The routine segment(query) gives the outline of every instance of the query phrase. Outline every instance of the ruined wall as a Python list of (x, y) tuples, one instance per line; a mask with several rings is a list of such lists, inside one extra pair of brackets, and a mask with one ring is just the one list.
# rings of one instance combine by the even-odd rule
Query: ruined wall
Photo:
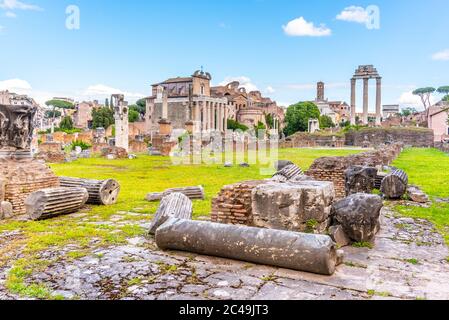
[(389, 144), (398, 142), (402, 143), (406, 146), (421, 147), (434, 147), (434, 135), (433, 130), (422, 128), (364, 128), (357, 131), (351, 131), (346, 134), (345, 144), (349, 146), (370, 147), (375, 147), (384, 144)]
[(317, 159), (305, 174), (319, 181), (328, 181), (334, 183), (335, 192), (338, 199), (344, 198), (346, 194), (345, 191), (345, 171), (350, 167), (355, 165), (370, 166), (374, 167), (382, 165), (389, 165), (392, 161), (398, 157), (402, 149), (402, 144), (397, 143), (392, 145), (386, 146), (378, 150), (344, 157), (325, 157)]
[(231, 224), (252, 225), (253, 221), (252, 206), (252, 192), (257, 186), (267, 183), (263, 180), (258, 180), (256, 181), (247, 181), (225, 186), (221, 190), (217, 197), (212, 200), (212, 206), (211, 221), (220, 223)]
[(14, 215), (21, 215), (26, 213), (25, 200), (31, 193), (46, 188), (59, 187), (59, 179), (45, 164), (35, 160), (27, 160), (23, 161), (11, 160), (4, 160), (0, 160), (0, 181), (4, 186), (3, 196), (5, 201), (12, 203)]
[(130, 152), (137, 153), (144, 153), (148, 152), (148, 147), (146, 142), (135, 140), (131, 140), (129, 144), (129, 148)]
[(337, 135), (312, 134), (302, 132), (299, 132), (289, 137), (284, 141), (280, 143), (280, 148), (295, 148), (318, 147), (343, 147), (345, 144), (345, 137)]

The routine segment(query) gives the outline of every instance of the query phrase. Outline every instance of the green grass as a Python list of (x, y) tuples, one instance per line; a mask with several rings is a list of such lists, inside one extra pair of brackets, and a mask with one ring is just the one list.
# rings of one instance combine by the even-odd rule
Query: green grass
[[(13, 267), (7, 275), (6, 286), (10, 292), (26, 297), (42, 299), (60, 299), (51, 295), (51, 290), (44, 284), (30, 282), (30, 276), (44, 267), (50, 268), (55, 261), (39, 261), (39, 253), (49, 248), (58, 249), (70, 244), (78, 247), (58, 259), (72, 260), (92, 255), (95, 248), (126, 243), (127, 238), (145, 235), (146, 231), (136, 224), (136, 220), (150, 220), (157, 209), (159, 203), (149, 203), (144, 200), (147, 193), (163, 191), (168, 188), (199, 185), (204, 186), (207, 198), (203, 201), (194, 201), (194, 217), (209, 215), (211, 208), (211, 201), (218, 193), (223, 186), (245, 180), (263, 179), (258, 165), (254, 165), (249, 168), (241, 168), (237, 166), (225, 169), (222, 164), (188, 166), (184, 165), (173, 166), (168, 157), (153, 157), (141, 155), (135, 160), (108, 160), (99, 158), (81, 159), (71, 163), (51, 164), (56, 175), (96, 179), (113, 178), (120, 182), (121, 188), (118, 203), (111, 206), (91, 206), (81, 211), (86, 215), (83, 219), (73, 215), (62, 216), (43, 221), (31, 221), (27, 222), (11, 221), (0, 222), (0, 233), (6, 231), (21, 231), (21, 236), (8, 242), (0, 252), (0, 268), (8, 263)], [(347, 150), (281, 149), (279, 153), (279, 159), (293, 161), (305, 171), (316, 158), (327, 156), (342, 156), (362, 152), (358, 150)], [(117, 226), (100, 223), (108, 220), (119, 212), (127, 224)], [(11, 262), (7, 253), (21, 249), (22, 259)], [(178, 273), (177, 266), (160, 265), (164, 273)], [(141, 213), (143, 216), (136, 216), (131, 213)], [(130, 283), (138, 282), (135, 278)]]
[[(402, 169), (408, 173), (410, 183), (418, 186), (434, 200), (437, 198), (449, 198), (449, 156), (446, 154), (436, 149), (425, 149), (411, 148), (404, 151), (400, 156), (393, 164), (393, 165)], [(434, 202), (430, 208), (425, 208), (413, 206), (396, 206), (396, 210), (401, 214), (408, 217), (425, 219), (431, 221), (440, 233), (442, 233), (447, 243), (449, 244), (449, 203), (438, 203)]]

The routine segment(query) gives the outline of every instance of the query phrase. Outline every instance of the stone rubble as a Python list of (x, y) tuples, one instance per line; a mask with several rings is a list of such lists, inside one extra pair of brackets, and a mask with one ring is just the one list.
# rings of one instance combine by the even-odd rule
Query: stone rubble
[[(330, 277), (212, 257), (176, 252), (163, 252), (157, 249), (152, 239), (144, 237), (133, 237), (128, 244), (113, 245), (99, 248), (94, 245), (87, 256), (72, 260), (65, 259), (68, 252), (79, 250), (77, 246), (69, 245), (60, 249), (50, 248), (40, 254), (38, 258), (55, 261), (47, 269), (33, 273), (28, 281), (47, 285), (53, 292), (69, 299), (158, 300), (189, 299), (198, 300), (326, 300), (427, 299), (449, 299), (449, 251), (442, 236), (435, 232), (434, 226), (425, 220), (399, 217), (388, 208), (384, 208), (381, 231), (376, 238), (373, 249), (366, 248), (346, 247), (344, 264), (339, 266), (335, 274)], [(0, 266), (0, 299), (24, 299), (5, 289), (5, 281), (11, 265)], [(24, 236), (16, 232), (2, 232), (0, 236), (0, 251), (13, 240)], [(20, 249), (7, 251), (9, 264), (20, 257)], [(148, 228), (147, 224), (143, 222), (142, 227)]]

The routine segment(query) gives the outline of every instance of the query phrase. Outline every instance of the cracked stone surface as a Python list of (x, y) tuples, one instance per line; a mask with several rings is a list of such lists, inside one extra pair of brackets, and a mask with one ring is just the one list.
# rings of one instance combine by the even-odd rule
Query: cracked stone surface
[[(159, 250), (151, 238), (141, 237), (129, 238), (127, 244), (93, 249), (88, 256), (69, 261), (56, 258), (65, 256), (69, 251), (76, 250), (76, 246), (67, 246), (62, 249), (49, 249), (40, 253), (40, 258), (57, 261), (43, 271), (34, 274), (27, 281), (45, 283), (54, 293), (68, 299), (179, 300), (191, 299), (198, 300), (225, 300), (238, 299), (242, 300), (315, 299), (357, 300), (368, 299), (449, 299), (449, 275), (448, 250), (441, 235), (436, 232), (432, 224), (424, 220), (397, 217), (390, 209), (384, 208), (382, 215), (382, 227), (373, 249), (365, 248), (345, 247), (345, 261), (332, 276), (324, 276), (224, 259), (181, 252), (164, 252)], [(11, 266), (7, 265), (0, 270), (0, 299), (20, 299), (7, 291), (4, 281)], [(8, 238), (22, 236), (16, 232), (0, 233), (0, 250), (8, 245)], [(20, 255), (12, 250), (9, 254), (12, 261)]]

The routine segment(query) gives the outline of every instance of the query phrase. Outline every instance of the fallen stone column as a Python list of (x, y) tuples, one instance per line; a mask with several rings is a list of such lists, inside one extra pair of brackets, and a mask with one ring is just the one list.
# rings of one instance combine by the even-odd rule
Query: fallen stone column
[(165, 197), (166, 196), (175, 193), (181, 193), (188, 197), (189, 199), (194, 200), (204, 200), (205, 198), (204, 188), (201, 186), (194, 186), (196, 187), (174, 188), (165, 190), (163, 193), (151, 193), (147, 194), (146, 199), (146, 200), (151, 202), (154, 201), (158, 201)]
[(37, 220), (44, 219), (59, 215), (68, 214), (76, 212), (84, 205), (85, 205), (88, 199), (88, 191), (84, 188), (52, 188), (48, 189), (45, 189), (35, 192), (28, 196), (25, 201), (26, 211), (27, 215), (33, 220)]
[(76, 188), (83, 188), (87, 189), (89, 196), (87, 203), (91, 204), (108, 205), (116, 204), (120, 190), (120, 186), (118, 182), (112, 179), (102, 180), (93, 180), (76, 178), (64, 177), (59, 177), (60, 181), (61, 187)]
[(164, 197), (161, 202), (156, 214), (151, 223), (150, 228), (149, 234), (154, 235), (158, 227), (163, 224), (166, 220), (172, 217), (176, 218), (185, 219), (192, 219), (193, 210), (193, 206), (192, 202), (188, 197), (181, 193), (174, 193)]
[(328, 235), (317, 235), (259, 228), (177, 219), (170, 219), (157, 229), (156, 240), (158, 247), (164, 250), (177, 250), (244, 261), (325, 275), (332, 275), (335, 271), (336, 266), (342, 262), (343, 252), (336, 249), (336, 245)]
[(402, 197), (406, 193), (408, 184), (408, 176), (404, 171), (400, 170), (395, 170), (388, 175), (382, 180), (381, 187), (381, 191), (387, 199), (398, 199)]

